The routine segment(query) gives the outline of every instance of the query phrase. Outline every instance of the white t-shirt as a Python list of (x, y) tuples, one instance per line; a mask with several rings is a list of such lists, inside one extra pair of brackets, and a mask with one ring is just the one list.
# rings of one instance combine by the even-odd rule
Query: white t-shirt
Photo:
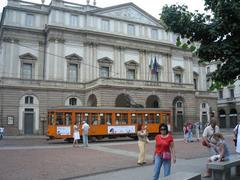
[(82, 125), (83, 135), (88, 135), (89, 128), (90, 128), (88, 124), (86, 123), (85, 123)]

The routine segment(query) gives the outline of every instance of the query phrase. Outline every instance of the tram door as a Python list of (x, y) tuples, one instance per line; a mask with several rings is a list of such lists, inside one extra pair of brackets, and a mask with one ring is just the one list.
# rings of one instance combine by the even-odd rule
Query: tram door
[(34, 118), (34, 110), (29, 108), (26, 108), (24, 114), (24, 134), (29, 134), (29, 135), (33, 134)]

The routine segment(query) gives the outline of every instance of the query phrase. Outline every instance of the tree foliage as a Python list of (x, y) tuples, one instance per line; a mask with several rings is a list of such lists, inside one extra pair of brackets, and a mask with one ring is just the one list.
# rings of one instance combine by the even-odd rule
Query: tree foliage
[(165, 5), (162, 10), (161, 19), (169, 31), (179, 34), (176, 44), (183, 47), (181, 39), (187, 39), (187, 43), (185, 43), (184, 48), (187, 45), (190, 50), (195, 51), (194, 42), (199, 42), (200, 46), (195, 50), (201, 62), (218, 62), (217, 68), (215, 72), (213, 72), (212, 77), (215, 88), (228, 85), (234, 82), (235, 78), (240, 75), (240, 5), (240, 0), (205, 0), (205, 11), (211, 12), (210, 15), (196, 11), (193, 13), (188, 10), (187, 6), (183, 5), (170, 5), (172, 6)]

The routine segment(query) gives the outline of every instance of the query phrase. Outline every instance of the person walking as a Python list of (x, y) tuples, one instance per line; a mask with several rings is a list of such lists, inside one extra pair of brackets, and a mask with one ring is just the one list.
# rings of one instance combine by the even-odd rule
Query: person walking
[(76, 122), (73, 127), (74, 133), (73, 135), (74, 139), (73, 143), (73, 147), (77, 147), (75, 146), (79, 147), (78, 140), (80, 139), (79, 128), (79, 124), (78, 126)]
[(200, 122), (199, 121), (195, 123), (195, 128), (196, 140), (199, 141), (200, 139)]
[(188, 141), (187, 142), (188, 138), (188, 131), (187, 124), (184, 124), (183, 129), (184, 138), (184, 142), (187, 143)]
[(147, 126), (145, 125), (138, 124), (137, 130), (138, 142), (139, 151), (138, 160), (137, 164), (140, 165), (146, 164), (145, 160), (146, 148), (146, 144), (148, 141), (148, 135)]
[[(217, 133), (213, 134), (212, 138), (214, 139), (216, 143), (215, 148), (217, 149), (217, 153), (216, 155), (212, 155), (208, 160), (208, 164), (210, 162), (216, 161), (220, 162), (221, 161), (226, 161), (230, 159), (230, 154), (229, 149), (226, 143), (225, 143), (223, 135), (220, 133)], [(203, 178), (207, 178), (211, 176), (211, 170), (207, 168), (207, 169), (206, 173), (201, 177)]]
[(203, 138), (202, 145), (208, 148), (209, 154), (209, 156), (215, 155), (217, 153), (215, 147), (214, 143), (215, 144), (216, 143), (214, 139), (212, 139), (213, 134), (218, 133), (220, 132), (219, 127), (218, 128), (217, 123), (215, 119), (212, 119), (209, 124), (204, 130), (204, 131), (202, 135)]
[(236, 126), (233, 131), (234, 131), (234, 137), (235, 135), (234, 139), (236, 148), (236, 151), (239, 155), (240, 157), (240, 120)]
[(171, 161), (173, 161), (173, 163), (176, 163), (175, 147), (174, 146), (173, 138), (171, 134), (169, 134), (167, 125), (163, 123), (159, 127), (159, 134), (155, 137), (156, 145), (155, 143), (154, 160), (154, 171), (152, 180), (157, 180), (159, 179), (160, 171), (163, 164), (164, 172), (164, 176), (168, 176), (170, 175), (171, 167)]
[(88, 133), (90, 128), (86, 121), (83, 121), (82, 130), (83, 142), (84, 146), (88, 147)]

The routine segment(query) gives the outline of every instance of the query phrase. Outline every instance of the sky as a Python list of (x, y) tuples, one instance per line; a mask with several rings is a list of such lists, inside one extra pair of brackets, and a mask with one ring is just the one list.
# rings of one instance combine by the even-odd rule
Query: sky
[[(179, 3), (177, 4), (181, 5), (184, 4), (188, 6), (190, 11), (198, 10), (200, 12), (204, 12), (204, 0), (96, 0), (96, 6), (103, 8), (106, 7), (121, 4), (125, 3), (132, 2), (139, 7), (156, 18), (159, 19), (159, 14), (161, 11), (162, 7), (166, 4), (170, 5)], [(72, 2), (85, 5), (86, 4), (86, 0), (66, 0), (64, 1)], [(0, 12), (2, 11), (3, 7), (7, 5), (7, 0), (0, 0)], [(41, 4), (41, 0), (23, 0), (25, 1), (37, 3)], [(45, 4), (49, 4), (51, 0), (45, 0)], [(90, 0), (90, 4), (92, 5), (94, 0)]]

